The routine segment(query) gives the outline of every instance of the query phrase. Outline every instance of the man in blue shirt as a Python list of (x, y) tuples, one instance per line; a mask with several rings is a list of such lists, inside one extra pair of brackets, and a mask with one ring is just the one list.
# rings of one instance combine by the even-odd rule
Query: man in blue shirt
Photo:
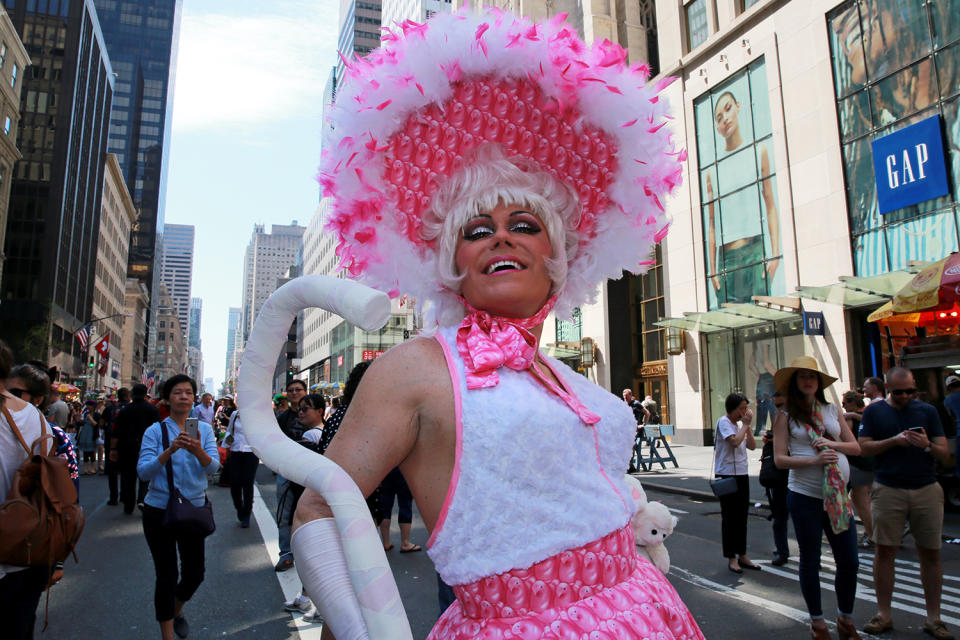
[(892, 628), (891, 603), (894, 575), (894, 562), (907, 521), (917, 546), (927, 617), (923, 627), (925, 631), (939, 640), (949, 640), (953, 638), (940, 618), (942, 571), (940, 553), (943, 516), (943, 492), (936, 479), (935, 459), (945, 463), (950, 459), (948, 447), (936, 408), (915, 398), (917, 390), (913, 375), (908, 369), (896, 367), (886, 373), (888, 396), (884, 401), (874, 401), (864, 409), (859, 439), (863, 456), (876, 456), (875, 481), (871, 495), (876, 553), (873, 570), (878, 612), (863, 628), (866, 633), (877, 634)]

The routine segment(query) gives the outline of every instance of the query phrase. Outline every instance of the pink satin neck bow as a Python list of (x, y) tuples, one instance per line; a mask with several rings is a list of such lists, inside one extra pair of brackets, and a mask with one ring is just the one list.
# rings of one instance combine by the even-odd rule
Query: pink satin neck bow
[(494, 316), (487, 312), (477, 310), (461, 299), (468, 313), (457, 330), (457, 348), (464, 362), (467, 390), (495, 387), (499, 384), (498, 369), (505, 366), (516, 371), (522, 371), (533, 367), (538, 377), (556, 394), (588, 425), (596, 424), (601, 418), (591, 412), (573, 395), (568, 393), (540, 372), (534, 364), (538, 346), (537, 338), (528, 330), (542, 323), (553, 307), (557, 298), (553, 295), (537, 314), (528, 318), (518, 319)]

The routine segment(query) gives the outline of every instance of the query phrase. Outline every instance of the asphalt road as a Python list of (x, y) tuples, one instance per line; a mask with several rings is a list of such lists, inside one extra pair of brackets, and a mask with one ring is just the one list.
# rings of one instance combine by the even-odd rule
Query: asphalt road
[[(738, 575), (729, 572), (721, 555), (719, 504), (648, 490), (649, 498), (662, 500), (681, 519), (677, 530), (667, 542), (673, 564), (668, 577), (696, 617), (707, 639), (773, 638), (807, 638), (807, 615), (798, 584), (796, 556), (785, 567), (769, 567), (772, 537), (768, 523), (759, 509), (750, 519), (749, 547), (752, 558), (765, 566), (763, 572)], [(38, 610), (37, 638), (73, 640), (158, 638), (159, 634), (153, 613), (153, 566), (143, 535), (139, 512), (125, 517), (120, 507), (107, 506), (107, 478), (96, 476), (81, 479), (81, 502), (87, 512), (87, 526), (78, 548), (79, 565), (68, 559), (64, 580), (50, 592), (50, 624), (45, 634), (38, 633), (44, 618), (43, 599)], [(257, 638), (298, 640), (319, 638), (320, 624), (306, 625), (299, 616), (283, 612), (281, 603), (300, 587), (294, 570), (278, 574), (272, 569), (277, 557), (276, 530), (271, 514), (276, 502), (273, 474), (262, 465), (257, 477), (261, 498), (255, 508), (255, 524), (248, 529), (239, 529), (227, 488), (211, 487), (209, 491), (219, 529), (207, 542), (206, 580), (184, 610), (191, 625), (191, 638)], [(399, 554), (399, 530), (393, 520), (394, 549), (388, 554), (416, 639), (425, 638), (439, 614), (436, 575), (426, 553)], [(899, 559), (895, 598), (895, 631), (882, 637), (891, 639), (928, 637), (921, 632), (923, 600), (915, 551), (906, 548)], [(943, 617), (952, 630), (960, 631), (960, 546), (945, 543), (943, 550), (945, 580)], [(861, 554), (861, 575), (855, 618), (860, 627), (875, 611), (870, 572), (872, 553)], [(825, 546), (822, 577), (824, 611), (831, 612), (836, 608), (832, 587), (832, 560)], [(428, 536), (416, 513), (412, 541), (424, 545)]]

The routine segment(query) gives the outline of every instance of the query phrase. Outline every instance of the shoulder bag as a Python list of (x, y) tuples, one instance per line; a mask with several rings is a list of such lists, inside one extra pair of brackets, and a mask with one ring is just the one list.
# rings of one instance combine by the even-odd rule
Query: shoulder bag
[[(729, 477), (725, 478), (718, 478), (711, 481), (710, 484), (711, 489), (716, 497), (719, 498), (738, 492), (737, 479), (734, 477)], [(715, 429), (714, 454), (716, 454), (716, 450), (719, 437), (719, 419)], [(736, 471), (736, 457), (734, 457), (735, 473)], [(714, 461), (716, 460), (714, 455)]]
[[(198, 507), (183, 496), (175, 486), (173, 480), (172, 454), (165, 466), (169, 493), (170, 495), (162, 523), (164, 527), (177, 533), (206, 537), (212, 534), (216, 529), (212, 506), (208, 498), (204, 495), (204, 506)], [(160, 425), (164, 450), (169, 449), (169, 441), (165, 421), (161, 421)]]

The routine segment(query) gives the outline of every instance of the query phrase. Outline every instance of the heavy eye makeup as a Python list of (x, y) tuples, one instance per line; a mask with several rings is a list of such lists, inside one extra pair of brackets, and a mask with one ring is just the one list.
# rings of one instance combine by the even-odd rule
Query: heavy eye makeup
[[(496, 226), (491, 217), (485, 214), (481, 214), (467, 223), (463, 228), (462, 234), (464, 239), (468, 241), (474, 241), (495, 234)], [(533, 235), (542, 231), (542, 227), (535, 215), (525, 211), (517, 211), (510, 214), (508, 225), (508, 230), (513, 233), (523, 233)]]

